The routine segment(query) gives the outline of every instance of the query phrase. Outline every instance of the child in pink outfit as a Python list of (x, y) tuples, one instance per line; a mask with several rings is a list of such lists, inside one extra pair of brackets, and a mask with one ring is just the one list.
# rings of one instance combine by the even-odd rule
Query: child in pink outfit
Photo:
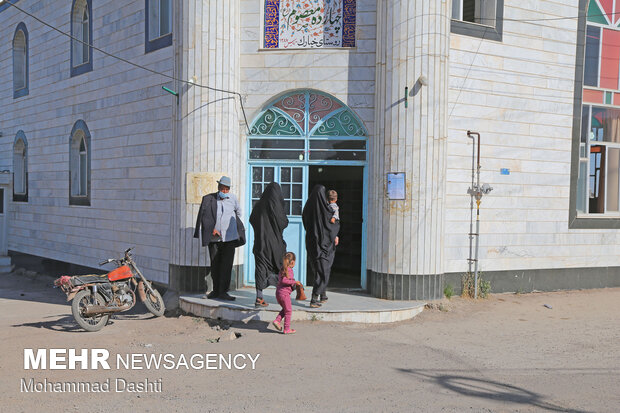
[(284, 317), (284, 334), (292, 334), (296, 332), (296, 330), (290, 328), (290, 325), (292, 313), (292, 307), (290, 295), (295, 288), (295, 286), (300, 283), (294, 279), (293, 268), (295, 264), (295, 254), (292, 252), (287, 252), (284, 257), (283, 262), (283, 267), (280, 272), (279, 277), (279, 281), (276, 288), (276, 298), (282, 309), (274, 321), (273, 324), (277, 330), (281, 331), (282, 329), (281, 321)]

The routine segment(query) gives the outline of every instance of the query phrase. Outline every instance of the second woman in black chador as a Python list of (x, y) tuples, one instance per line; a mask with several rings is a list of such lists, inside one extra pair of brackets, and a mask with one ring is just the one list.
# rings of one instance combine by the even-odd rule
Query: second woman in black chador
[(306, 245), (308, 260), (311, 271), (314, 276), (314, 283), (310, 305), (312, 307), (320, 307), (320, 302), (327, 301), (326, 291), (336, 250), (338, 234), (340, 226), (338, 222), (331, 223), (332, 212), (327, 201), (325, 187), (322, 185), (315, 185), (303, 209), (302, 215), (303, 223), (306, 233)]
[(259, 201), (254, 205), (249, 219), (254, 232), (254, 239), (253, 252), (255, 260), (255, 278), (257, 298), (255, 303), (255, 307), (264, 307), (268, 306), (263, 297), (263, 290), (270, 285), (278, 285), (278, 273), (282, 266), (283, 257), (286, 252), (286, 244), (283, 238), (283, 231), (288, 225), (288, 219), (284, 207), (284, 200), (279, 183), (273, 182), (267, 185)]

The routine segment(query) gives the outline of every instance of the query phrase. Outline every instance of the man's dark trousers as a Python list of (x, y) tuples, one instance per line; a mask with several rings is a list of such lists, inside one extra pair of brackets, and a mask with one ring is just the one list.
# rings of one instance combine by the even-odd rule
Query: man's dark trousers
[(211, 273), (213, 281), (213, 291), (218, 295), (223, 295), (229, 290), (236, 245), (238, 241), (234, 240), (235, 241), (223, 242), (213, 242), (209, 243), (209, 249), (211, 264)]

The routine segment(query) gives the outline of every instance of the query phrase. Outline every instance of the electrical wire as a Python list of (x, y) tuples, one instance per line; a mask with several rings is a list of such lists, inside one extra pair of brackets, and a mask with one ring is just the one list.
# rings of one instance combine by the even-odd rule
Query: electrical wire
[(458, 104), (458, 101), (460, 97), (462, 91), (469, 76), (472, 67), (478, 53), (483, 42), (488, 29), (486, 28), (485, 28), (477, 49), (473, 56), (466, 74), (458, 94), (453, 105), (449, 115), (448, 120), (450, 119), (455, 108)]
[[(251, 134), (246, 114), (243, 103), (243, 97), (239, 92), (216, 88), (200, 84), (199, 84), (157, 71), (141, 65), (124, 58), (105, 51), (89, 43), (83, 41), (69, 34), (42, 20), (36, 16), (28, 12), (17, 6), (8, 0), (4, 0), (4, 3), (8, 4), (46, 26), (61, 34), (66, 36), (105, 55), (146, 71), (165, 77), (169, 79), (197, 87), (219, 92), (233, 94), (238, 96), (248, 134)], [(0, 0), (0, 5), (3, 4)]]
[[(4, 2), (0, 1), (0, 5), (5, 3), (34, 19), (44, 25), (75, 41), (87, 46), (101, 53), (130, 65), (163, 77), (185, 84), (218, 92), (232, 94), (238, 96), (248, 134), (251, 134), (243, 102), (243, 97), (239, 92), (207, 86), (183, 79), (161, 72), (149, 68), (108, 52), (69, 34), (46, 22), (16, 5), (8, 0), (4, 0)], [(523, 19), (501, 18), (505, 22), (516, 22), (533, 24), (537, 22), (572, 20), (578, 19), (584, 16), (588, 18), (614, 16), (620, 14), (620, 12), (612, 13), (590, 14), (584, 14), (576, 16), (571, 16), (533, 19)], [(479, 52), (487, 31), (493, 27), (488, 26), (484, 28), (483, 35), (476, 51), (469, 65), (463, 82), (448, 118), (450, 118), (458, 102), (462, 90), (469, 90), (464, 87), (473, 66), (475, 59)], [(436, 13), (427, 13), (414, 16), (417, 18), (427, 16), (443, 16), (442, 14)], [(489, 22), (494, 25), (497, 19), (492, 18), (481, 18), (480, 21)], [(536, 63), (549, 63), (544, 61), (533, 59), (525, 59), (526, 61)], [(521, 76), (530, 76), (534, 77), (537, 75), (520, 73)], [(550, 27), (539, 23), (538, 26), (545, 27)], [(568, 67), (569, 65), (563, 64), (559, 64)]]

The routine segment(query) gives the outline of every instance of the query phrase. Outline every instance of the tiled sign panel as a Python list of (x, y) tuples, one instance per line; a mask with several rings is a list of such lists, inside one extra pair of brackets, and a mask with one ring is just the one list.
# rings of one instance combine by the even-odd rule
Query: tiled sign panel
[(356, 4), (356, 0), (265, 0), (264, 47), (269, 48), (291, 49), (355, 47)]

